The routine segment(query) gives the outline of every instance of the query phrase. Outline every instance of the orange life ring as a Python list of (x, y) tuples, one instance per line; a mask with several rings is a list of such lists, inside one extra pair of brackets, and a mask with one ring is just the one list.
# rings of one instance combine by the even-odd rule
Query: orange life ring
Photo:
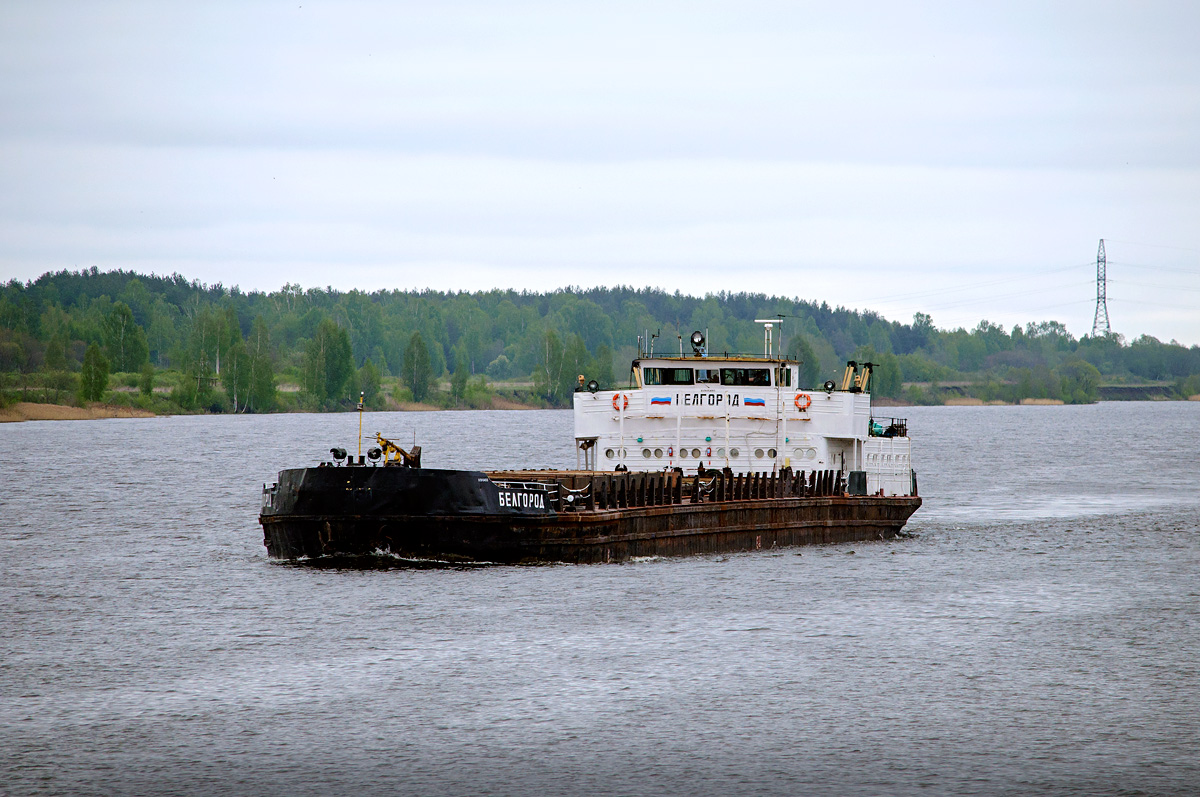
[(811, 405), (811, 398), (808, 394), (802, 393), (798, 393), (795, 397), (794, 402), (796, 409), (802, 412), (807, 410)]
[(621, 402), (622, 394), (618, 393), (614, 393), (612, 403), (614, 410), (621, 411), (625, 408), (627, 410), (629, 402), (627, 393), (624, 397), (623, 408)]

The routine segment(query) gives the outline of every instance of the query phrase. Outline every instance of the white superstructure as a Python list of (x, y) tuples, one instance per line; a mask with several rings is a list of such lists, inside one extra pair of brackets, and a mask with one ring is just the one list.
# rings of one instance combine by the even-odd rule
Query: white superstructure
[(798, 388), (798, 363), (777, 357), (707, 356), (702, 334), (692, 335), (695, 356), (644, 356), (632, 362), (631, 387), (614, 391), (581, 389), (574, 394), (575, 438), (585, 469), (655, 471), (679, 467), (685, 470), (731, 468), (735, 473), (821, 470), (866, 471), (866, 494), (913, 495), (911, 445), (904, 420), (873, 418), (869, 391), (870, 365), (849, 364), (841, 388), (830, 382), (816, 390)]

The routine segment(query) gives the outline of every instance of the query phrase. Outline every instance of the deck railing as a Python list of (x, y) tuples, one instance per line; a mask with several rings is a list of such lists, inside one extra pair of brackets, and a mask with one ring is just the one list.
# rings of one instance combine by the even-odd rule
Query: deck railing
[(728, 469), (687, 477), (675, 471), (606, 474), (594, 476), (583, 486), (558, 482), (549, 485), (554, 509), (561, 512), (649, 507), (657, 506), (804, 497), (841, 496), (846, 492), (845, 473), (839, 470), (756, 472), (737, 474)]
[(907, 423), (906, 419), (898, 418), (881, 418), (871, 417), (868, 428), (869, 435), (873, 437), (907, 437)]

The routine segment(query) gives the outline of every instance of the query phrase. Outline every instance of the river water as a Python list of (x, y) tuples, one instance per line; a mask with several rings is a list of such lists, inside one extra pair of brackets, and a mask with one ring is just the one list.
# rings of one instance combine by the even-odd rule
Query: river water
[[(268, 562), (256, 519), (261, 485), (282, 467), (314, 463), (334, 444), (353, 448), (358, 423), (353, 415), (287, 415), (0, 424), (0, 794), (965, 794), (1195, 794), (1200, 785), (1200, 403), (1104, 403), (1085, 407), (908, 408), (924, 505), (909, 524), (914, 539), (621, 564), (429, 570), (325, 570)], [(569, 412), (368, 414), (366, 430), (422, 443), (429, 467), (573, 466)]]

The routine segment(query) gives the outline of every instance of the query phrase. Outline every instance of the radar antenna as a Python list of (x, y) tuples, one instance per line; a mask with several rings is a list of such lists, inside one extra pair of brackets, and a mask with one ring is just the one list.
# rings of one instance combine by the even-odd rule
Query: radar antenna
[(772, 330), (774, 326), (782, 324), (782, 318), (773, 318), (771, 319), (754, 319), (754, 323), (760, 323), (764, 325), (764, 357), (770, 359), (773, 355), (773, 345)]

